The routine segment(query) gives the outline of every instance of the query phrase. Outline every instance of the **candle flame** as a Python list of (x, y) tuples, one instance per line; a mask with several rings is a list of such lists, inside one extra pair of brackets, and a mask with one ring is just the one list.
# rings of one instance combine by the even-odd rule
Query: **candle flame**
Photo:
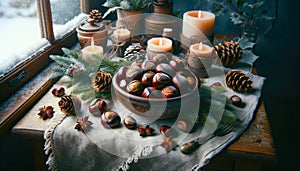
[(202, 17), (202, 13), (200, 9), (198, 12), (198, 18), (201, 18)]
[(91, 41), (91, 46), (94, 47), (94, 38), (92, 36)]
[(161, 37), (159, 40), (159, 46), (162, 46), (163, 44), (163, 39)]
[(198, 47), (201, 52), (203, 49), (203, 45), (201, 41), (199, 44), (199, 47)]

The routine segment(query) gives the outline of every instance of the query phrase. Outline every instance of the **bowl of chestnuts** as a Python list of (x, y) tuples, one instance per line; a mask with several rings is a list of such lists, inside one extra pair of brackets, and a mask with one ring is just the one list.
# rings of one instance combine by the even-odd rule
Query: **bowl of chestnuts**
[(181, 108), (193, 102), (194, 98), (198, 98), (194, 95), (198, 93), (199, 81), (195, 75), (195, 74), (190, 71), (182, 60), (178, 58), (170, 59), (164, 54), (158, 54), (150, 60), (146, 60), (139, 64), (134, 63), (130, 66), (124, 66), (120, 68), (117, 74), (113, 78), (112, 84), (113, 86), (115, 95), (120, 102), (128, 109), (135, 114), (147, 117), (153, 117), (150, 115), (156, 115), (160, 119), (172, 118), (178, 116)]

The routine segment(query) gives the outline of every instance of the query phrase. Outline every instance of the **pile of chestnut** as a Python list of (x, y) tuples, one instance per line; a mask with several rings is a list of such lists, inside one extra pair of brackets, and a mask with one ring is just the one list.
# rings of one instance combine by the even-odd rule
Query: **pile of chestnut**
[(127, 92), (134, 95), (146, 98), (171, 98), (179, 96), (184, 94), (188, 92), (194, 88), (196, 84), (196, 81), (194, 76), (189, 69), (185, 69), (185, 64), (182, 60), (178, 58), (170, 59), (164, 54), (158, 54), (151, 59), (153, 60), (146, 60), (141, 63), (134, 63), (130, 66), (124, 66), (120, 68), (117, 74), (118, 82), (120, 87)]

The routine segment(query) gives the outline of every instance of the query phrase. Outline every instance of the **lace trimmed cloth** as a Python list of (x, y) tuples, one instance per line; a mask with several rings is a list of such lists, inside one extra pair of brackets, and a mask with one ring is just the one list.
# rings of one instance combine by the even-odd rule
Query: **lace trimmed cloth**
[[(140, 136), (137, 130), (128, 130), (124, 125), (115, 129), (107, 129), (102, 126), (100, 122), (100, 117), (95, 117), (88, 112), (88, 102), (83, 104), (80, 114), (76, 116), (65, 116), (60, 113), (49, 129), (45, 131), (45, 153), (49, 155), (47, 163), (50, 170), (143, 170), (197, 170), (208, 164), (211, 158), (217, 154), (242, 134), (249, 124), (252, 118), (260, 97), (262, 88), (265, 78), (256, 75), (248, 74), (253, 81), (253, 87), (251, 92), (238, 94), (247, 105), (243, 108), (234, 108), (233, 110), (243, 122), (241, 126), (237, 129), (224, 136), (216, 136), (210, 139), (189, 155), (185, 155), (181, 153), (179, 147), (167, 152), (160, 145), (163, 136), (159, 133), (159, 126), (163, 124), (168, 125), (174, 122), (171, 120), (160, 120), (149, 123), (156, 131), (156, 135), (144, 138)], [(74, 129), (77, 117), (88, 116), (89, 120), (93, 122), (91, 128), (84, 133)], [(179, 145), (196, 138), (202, 138), (205, 142), (205, 138), (199, 129), (188, 135), (183, 139), (174, 139)], [(132, 113), (116, 100), (110, 106), (112, 110), (116, 110), (122, 117)], [(225, 86), (224, 80), (220, 80), (219, 76), (209, 80), (208, 84), (219, 80)], [(236, 93), (227, 88), (226, 96), (229, 97)], [(147, 122), (142, 122), (142, 124), (147, 124)], [(139, 124), (139, 118), (136, 118)]]

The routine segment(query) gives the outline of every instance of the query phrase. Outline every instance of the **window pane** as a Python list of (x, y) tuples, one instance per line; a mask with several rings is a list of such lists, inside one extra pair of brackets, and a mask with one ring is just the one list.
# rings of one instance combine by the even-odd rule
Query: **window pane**
[(1, 75), (10, 70), (14, 66), (36, 52), (40, 48), (45, 47), (48, 43), (47, 39), (42, 39), (40, 35), (40, 30), (37, 15), (37, 11), (36, 4), (35, 0), (0, 0), (0, 24), (1, 22), (0, 31), (0, 38), (1, 36), (0, 45), (0, 61), (1, 59), (0, 68), (0, 75)]
[(81, 22), (88, 17), (87, 16), (86, 14), (81, 14), (80, 5), (80, 0), (50, 0), (52, 16), (54, 33), (55, 38), (57, 39), (61, 37), (73, 29)]

